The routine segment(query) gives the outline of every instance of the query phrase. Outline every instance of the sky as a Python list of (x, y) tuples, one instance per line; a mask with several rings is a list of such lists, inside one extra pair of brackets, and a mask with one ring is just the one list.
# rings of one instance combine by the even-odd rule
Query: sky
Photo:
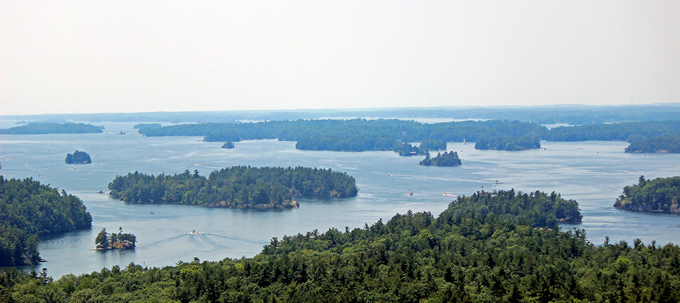
[(644, 104), (680, 102), (680, 1), (612, 1), (396, 1), (146, 1), (134, 0), (98, 1), (68, 0), (64, 1), (0, 0), (0, 115), (59, 113), (109, 113), (120, 112), (409, 107), (474, 106), (512, 106), (565, 104)]

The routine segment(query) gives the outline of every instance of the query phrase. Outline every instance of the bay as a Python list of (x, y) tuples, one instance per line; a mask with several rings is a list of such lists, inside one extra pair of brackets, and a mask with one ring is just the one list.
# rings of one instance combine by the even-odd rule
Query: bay
[[(220, 142), (203, 142), (201, 137), (142, 137), (131, 127), (136, 123), (103, 123), (106, 128), (103, 134), (25, 135), (4, 135), (0, 138), (1, 174), (6, 178), (32, 178), (81, 198), (93, 216), (93, 229), (42, 237), (40, 247), (41, 256), (49, 262), (23, 268), (29, 270), (47, 268), (49, 276), (58, 277), (67, 273), (81, 274), (116, 265), (124, 267), (131, 262), (151, 267), (174, 265), (177, 261), (206, 260), (251, 257), (273, 238), (316, 230), (322, 232), (330, 228), (362, 228), (379, 220), (387, 221), (397, 213), (428, 211), (437, 217), (455, 197), (443, 194), (468, 195), (480, 190), (509, 189), (526, 192), (538, 190), (559, 193), (565, 198), (577, 200), (584, 216), (582, 225), (562, 225), (563, 229), (586, 228), (589, 240), (600, 245), (607, 235), (614, 241), (641, 239), (646, 243), (656, 240), (658, 244), (678, 243), (680, 216), (629, 212), (614, 209), (612, 205), (624, 186), (636, 183), (640, 175), (650, 178), (675, 176), (680, 170), (680, 154), (625, 154), (626, 142), (542, 142), (544, 149), (516, 152), (474, 150), (474, 143), (449, 143), (446, 149), (458, 152), (464, 165), (457, 167), (424, 167), (416, 165), (423, 157), (400, 157), (392, 152), (336, 152), (295, 150), (295, 142), (268, 140), (236, 142), (236, 149), (222, 149)], [(197, 170), (202, 175), (234, 165), (331, 168), (355, 177), (360, 191), (358, 197), (343, 199), (300, 199), (300, 209), (268, 211), (210, 208), (197, 206), (129, 204), (106, 196), (108, 183), (116, 176), (136, 171), (149, 174), (171, 174)], [(139, 241), (136, 250), (93, 252), (95, 235), (103, 228), (116, 232), (119, 227), (136, 235)], [(85, 166), (64, 164), (65, 155), (76, 150), (87, 151), (94, 162)]]

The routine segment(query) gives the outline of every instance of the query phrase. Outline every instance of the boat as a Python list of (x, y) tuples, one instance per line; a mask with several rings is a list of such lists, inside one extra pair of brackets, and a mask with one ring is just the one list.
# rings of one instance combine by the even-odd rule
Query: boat
[(193, 234), (197, 234), (199, 233), (194, 230), (192, 230), (189, 234), (195, 235)]
[(154, 211), (150, 211), (149, 214), (154, 214)]
[(457, 195), (449, 193), (444, 192), (443, 195), (446, 196), (451, 196), (456, 197)]

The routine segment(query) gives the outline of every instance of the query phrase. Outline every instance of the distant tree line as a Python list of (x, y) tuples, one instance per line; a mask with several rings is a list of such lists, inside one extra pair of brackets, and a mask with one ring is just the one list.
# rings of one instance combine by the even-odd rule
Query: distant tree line
[(31, 178), (21, 180), (15, 179), (5, 179), (0, 174), (0, 266), (13, 266), (27, 264), (34, 264), (40, 261), (40, 257), (38, 249), (38, 236), (64, 232), (79, 229), (90, 228), (92, 219), (89, 213), (81, 200), (69, 194), (62, 190), (60, 195), (57, 189), (51, 188)]
[(627, 148), (626, 146), (625, 152), (630, 153), (680, 153), (680, 136), (676, 137), (660, 137), (642, 140), (633, 141)]
[(356, 152), (369, 151), (381, 151), (392, 150), (397, 143), (396, 139), (385, 136), (357, 136), (349, 137), (320, 136), (314, 137), (300, 139), (296, 144), (296, 149), (307, 150), (347, 151)]
[(626, 141), (630, 142), (658, 137), (680, 137), (680, 120), (673, 121), (658, 121), (636, 122), (630, 122), (611, 124), (598, 124), (569, 127), (562, 127), (554, 128), (549, 131), (541, 138), (549, 141), (587, 141), (592, 140), (615, 141)]
[(133, 129), (157, 129), (162, 127), (163, 126), (159, 123), (140, 123), (133, 126)]
[(65, 163), (70, 164), (88, 164), (92, 162), (91, 159), (90, 155), (83, 151), (80, 151), (76, 150), (73, 154), (69, 153), (67, 155), (65, 159)]
[(659, 178), (652, 180), (645, 179), (644, 176), (640, 176), (637, 185), (628, 186), (624, 187), (622, 195), (615, 202), (614, 207), (626, 210), (655, 212), (676, 213), (680, 213), (680, 209), (678, 205), (680, 202), (680, 177)]
[(95, 126), (90, 124), (78, 123), (46, 123), (32, 123), (7, 129), (0, 129), (0, 134), (72, 134), (95, 133), (102, 133), (104, 126)]
[(418, 164), (425, 166), (458, 166), (462, 164), (460, 159), (455, 151), (450, 152), (438, 153), (436, 157), (432, 158), (431, 157), (429, 152), (426, 153), (426, 157)]
[(197, 170), (192, 174), (188, 170), (181, 174), (169, 175), (161, 174), (157, 176), (136, 172), (123, 176), (117, 176), (108, 186), (112, 197), (133, 203), (180, 204), (200, 205), (212, 207), (247, 208), (285, 208), (296, 207), (293, 196), (316, 197), (347, 197), (356, 196), (358, 190), (355, 184), (355, 179), (345, 173), (335, 172), (330, 169), (325, 169), (294, 167), (296, 168), (235, 166), (212, 172), (208, 178), (199, 175)]
[(482, 137), (477, 140), (475, 145), (475, 149), (484, 150), (494, 150), (517, 151), (532, 149), (537, 149), (541, 147), (539, 138), (535, 136), (520, 136), (518, 137)]
[[(73, 302), (412, 302), (680, 302), (680, 246), (669, 244), (661, 247), (654, 242), (645, 246), (642, 241), (610, 243), (607, 238), (602, 245), (592, 245), (583, 229), (563, 230), (554, 222), (581, 217), (576, 206), (554, 194), (501, 192), (479, 193), (456, 200), (437, 219), (428, 213), (397, 214), (386, 223), (380, 221), (360, 228), (339, 230), (333, 227), (324, 233), (317, 230), (273, 240), (254, 258), (227, 259), (217, 262), (179, 261), (176, 266), (148, 268), (130, 263), (124, 270), (117, 266), (78, 276), (66, 275), (55, 281), (38, 275), (10, 270), (0, 272), (0, 302), (48, 301), (55, 298)], [(525, 215), (520, 209), (532, 210)]]

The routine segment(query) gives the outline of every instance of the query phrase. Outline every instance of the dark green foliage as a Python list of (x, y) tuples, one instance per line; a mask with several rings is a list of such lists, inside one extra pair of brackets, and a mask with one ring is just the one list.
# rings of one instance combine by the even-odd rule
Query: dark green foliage
[(90, 156), (90, 155), (83, 151), (78, 151), (77, 149), (73, 154), (69, 153), (68, 153), (66, 158), (65, 159), (65, 163), (70, 164), (88, 164), (92, 162)]
[(78, 123), (31, 123), (26, 125), (4, 129), (0, 129), (0, 134), (67, 134), (71, 133), (75, 134), (92, 133), (102, 133), (103, 126), (95, 126), (90, 124)]
[(517, 151), (525, 150), (530, 149), (537, 149), (541, 147), (539, 138), (534, 136), (521, 136), (517, 137), (487, 137), (479, 138), (476, 142), (475, 149), (484, 150), (494, 150)]
[(438, 153), (435, 158), (431, 158), (430, 154), (426, 152), (426, 158), (421, 161), (418, 165), (429, 166), (458, 166), (462, 164), (458, 156), (457, 152), (452, 151), (450, 152)]
[(236, 148), (235, 147), (235, 146), (233, 142), (229, 141), (227, 142), (225, 142), (221, 148), (230, 149)]
[(630, 145), (626, 147), (625, 152), (630, 153), (680, 153), (680, 137), (658, 137), (653, 139), (640, 140), (632, 141)]
[(496, 215), (526, 225), (534, 227), (554, 227), (558, 222), (573, 223), (580, 223), (582, 218), (576, 200), (566, 200), (554, 192), (550, 195), (537, 191), (528, 194), (520, 192), (515, 193), (514, 189), (509, 191), (478, 192), (468, 197), (458, 197), (441, 216), (453, 220), (457, 217), (463, 217), (469, 214), (479, 216)]
[(139, 131), (137, 132), (142, 133), (141, 129), (154, 129), (161, 128), (162, 126), (161, 124), (157, 123), (141, 123), (133, 126), (134, 129), (138, 129)]
[(62, 190), (61, 195), (57, 190), (41, 184), (30, 178), (22, 180), (11, 179), (7, 180), (0, 176), (0, 266), (22, 265), (26, 263), (37, 263), (40, 259), (38, 249), (38, 235), (44, 235), (69, 231), (77, 229), (90, 228), (92, 219), (81, 200), (74, 196), (68, 195)]
[(107, 233), (104, 227), (98, 234), (95, 240), (96, 245), (98, 250), (117, 249), (130, 249), (135, 247), (136, 241), (136, 235), (129, 233), (123, 233), (121, 228), (119, 228), (119, 233)]
[[(340, 231), (333, 228), (324, 233), (314, 231), (272, 240), (255, 258), (227, 259), (217, 262), (201, 262), (197, 259), (162, 268), (146, 268), (131, 263), (123, 270), (116, 266), (76, 277), (68, 274), (57, 281), (11, 270), (0, 273), (0, 299), (20, 301), (44, 301), (58, 297), (70, 302), (389, 302), (678, 302), (680, 298), (680, 248), (675, 245), (645, 245), (637, 239), (633, 246), (624, 242), (595, 246), (588, 242), (584, 230), (563, 231), (559, 228), (534, 228), (511, 218), (511, 213), (464, 214), (450, 208), (437, 219), (428, 213), (410, 213), (395, 216), (385, 224), (381, 221), (361, 229)], [(527, 206), (532, 209), (545, 203), (530, 199)], [(509, 199), (509, 204), (516, 204), (514, 200), (526, 200), (518, 194)]]
[(427, 152), (418, 147), (419, 146), (414, 146), (408, 143), (406, 143), (396, 142), (393, 148), (393, 151), (399, 154), (399, 156), (410, 156), (423, 155)]
[(630, 142), (636, 140), (659, 137), (680, 137), (680, 121), (649, 121), (647, 122), (632, 122), (612, 124), (602, 124), (588, 125), (569, 127), (562, 127), (551, 129), (542, 139), (550, 141), (563, 141), (612, 140), (626, 141)]
[(424, 151), (437, 150), (446, 150), (447, 148), (446, 141), (438, 139), (425, 139), (420, 142), (419, 148)]
[(662, 212), (669, 213), (680, 213), (678, 205), (680, 201), (680, 177), (660, 178), (652, 180), (647, 180), (641, 176), (637, 185), (628, 186), (624, 187), (622, 195), (615, 202), (614, 207), (620, 209), (638, 211)]
[(381, 151), (392, 150), (396, 144), (396, 140), (392, 138), (384, 136), (355, 136), (351, 137), (323, 136), (317, 136), (313, 137), (300, 139), (296, 144), (296, 149), (305, 150), (317, 150), (340, 151), (345, 151), (358, 152), (370, 150), (373, 151)]
[(123, 176), (118, 176), (107, 186), (111, 191), (111, 196), (128, 202), (149, 203), (163, 203), (201, 205), (212, 207), (251, 208), (287, 208), (296, 206), (292, 196), (321, 197), (346, 197), (355, 196), (358, 190), (355, 185), (355, 179), (345, 173), (335, 172), (329, 169), (317, 169), (298, 167), (294, 168), (268, 167), (258, 168), (242, 166), (236, 166), (212, 172), (208, 178), (200, 176), (196, 170), (192, 175), (188, 170), (183, 173), (169, 176), (163, 174), (156, 176), (136, 173)]

